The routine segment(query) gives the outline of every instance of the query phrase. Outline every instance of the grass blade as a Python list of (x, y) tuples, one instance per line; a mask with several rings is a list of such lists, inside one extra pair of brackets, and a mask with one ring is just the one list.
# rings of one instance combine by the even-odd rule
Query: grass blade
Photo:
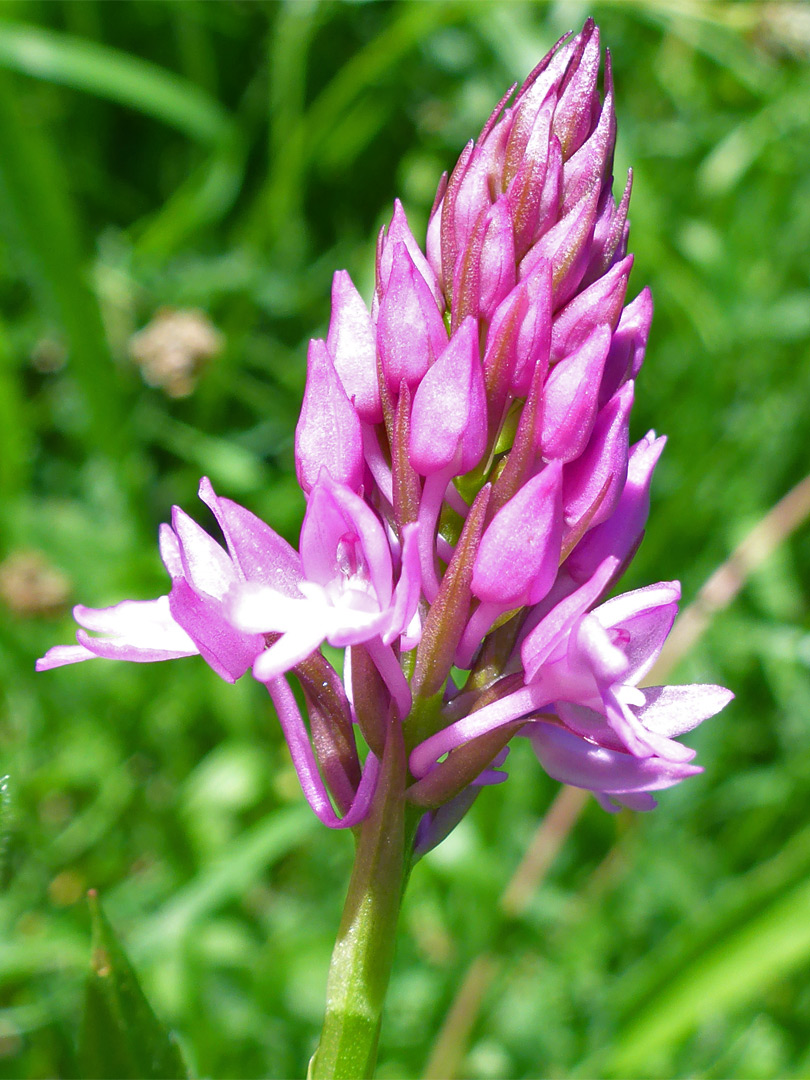
[(722, 935), (714, 946), (699, 955), (647, 1004), (641, 1006), (629, 1024), (615, 1039), (605, 1070), (611, 1075), (626, 1076), (646, 1070), (652, 1055), (665, 1054), (672, 1045), (687, 1035), (706, 1018), (716, 1017), (760, 998), (764, 988), (810, 962), (810, 880), (805, 880), (727, 937)]
[(117, 1077), (150, 1080), (154, 1078), (186, 1078), (188, 1073), (177, 1045), (155, 1015), (140, 986), (128, 960), (101, 908), (94, 891), (89, 896), (93, 930), (92, 963), (86, 986), (85, 1008), (80, 1039), (79, 1056), (83, 1076), (90, 1078)]
[(231, 134), (232, 123), (227, 111), (201, 88), (177, 75), (143, 59), (99, 43), (20, 23), (0, 22), (0, 65), (27, 75), (91, 93), (134, 109), (176, 128), (192, 138), (205, 143), (216, 143)]
[(3, 221), (22, 256), (33, 285), (63, 329), (74, 375), (82, 391), (89, 415), (89, 438), (94, 447), (117, 459), (125, 447), (126, 429), (121, 389), (112, 364), (97, 301), (86, 280), (76, 213), (69, 196), (67, 182), (57, 153), (43, 132), (23, 114), (16, 85), (0, 71), (0, 196), (7, 206)]

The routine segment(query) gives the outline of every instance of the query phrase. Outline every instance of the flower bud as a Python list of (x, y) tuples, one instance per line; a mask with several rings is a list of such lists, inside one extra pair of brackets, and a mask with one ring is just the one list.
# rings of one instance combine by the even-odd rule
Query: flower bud
[(551, 335), (551, 362), (559, 361), (580, 347), (598, 325), (608, 324), (612, 330), (616, 328), (621, 314), (629, 276), (633, 263), (632, 254), (620, 262), (594, 283), (574, 297), (555, 317)]
[(410, 460), (416, 471), (426, 476), (454, 464), (458, 474), (467, 472), (478, 463), (486, 445), (486, 407), (478, 341), (478, 328), (475, 319), (469, 316), (453, 336), (441, 355), (425, 375), (415, 393), (411, 417)]
[(603, 325), (597, 327), (576, 352), (559, 363), (553, 368), (545, 384), (540, 431), (540, 450), (545, 460), (558, 459), (566, 463), (580, 456), (587, 445), (596, 417), (602, 372), (611, 344), (610, 327)]
[(606, 520), (613, 513), (624, 486), (627, 474), (629, 415), (633, 400), (634, 383), (629, 382), (603, 408), (598, 415), (588, 446), (580, 457), (565, 467), (564, 484), (565, 522), (571, 528), (588, 515), (588, 528)]
[(296, 475), (303, 490), (309, 493), (317, 481), (322, 469), (326, 468), (334, 480), (358, 492), (362, 485), (364, 464), (360, 420), (339, 379), (325, 342), (318, 339), (310, 342), (308, 354), (308, 373), (301, 413), (296, 427), (295, 442)]
[(617, 571), (621, 570), (633, 554), (641, 540), (649, 511), (650, 487), (654, 470), (666, 443), (666, 437), (656, 438), (654, 432), (650, 432), (630, 449), (626, 483), (615, 509), (609, 518), (586, 534), (567, 558), (564, 568), (575, 582), (580, 583), (588, 579), (607, 556), (612, 555), (618, 559)]
[(377, 286), (380, 296), (384, 294), (389, 282), (394, 258), (394, 250), (397, 243), (404, 243), (415, 267), (429, 287), (439, 308), (444, 309), (444, 298), (437, 277), (413, 235), (408, 224), (405, 212), (399, 199), (395, 199), (393, 215), (387, 231), (383, 230), (377, 267)]
[(396, 395), (403, 380), (411, 387), (415, 387), (447, 344), (448, 338), (443, 320), (429, 287), (413, 262), (404, 243), (398, 241), (394, 246), (391, 271), (384, 294), (380, 302), (377, 324), (377, 345), (387, 387), (392, 395)]
[(472, 592), (483, 601), (500, 605), (504, 609), (537, 603), (549, 590), (557, 572), (562, 536), (562, 469), (559, 462), (552, 462), (539, 474), (527, 483), (500, 509), (482, 537), (473, 568)]
[(361, 419), (373, 424), (381, 421), (383, 416), (378, 382), (374, 328), (366, 306), (346, 271), (337, 271), (333, 277), (331, 318), (327, 340), (327, 348), (344, 389)]
[(560, 140), (564, 156), (567, 160), (579, 149), (592, 127), (599, 105), (597, 82), (601, 58), (600, 53), (599, 30), (590, 18), (576, 39), (575, 51), (564, 77), (559, 101), (554, 118), (554, 132)]
[(516, 282), (515, 245), (514, 230), (508, 199), (501, 195), (484, 218), (479, 270), (480, 291), (477, 313), (489, 320), (498, 305), (513, 288)]
[(635, 379), (642, 365), (651, 323), (653, 311), (652, 299), (649, 289), (645, 288), (623, 311), (613, 338), (610, 351), (605, 365), (600, 392), (600, 405), (605, 403), (627, 379)]

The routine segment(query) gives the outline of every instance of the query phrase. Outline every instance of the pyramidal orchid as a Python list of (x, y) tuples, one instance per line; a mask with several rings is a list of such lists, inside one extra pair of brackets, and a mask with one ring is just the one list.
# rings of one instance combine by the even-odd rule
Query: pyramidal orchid
[[(377, 242), (375, 290), (368, 307), (345, 270), (335, 273), (328, 335), (310, 343), (303, 407), (296, 431), (296, 470), (307, 503), (297, 552), (261, 521), (202, 482), (199, 493), (221, 526), (224, 548), (178, 508), (160, 534), (160, 550), (172, 587), (158, 600), (129, 600), (103, 610), (76, 607), (77, 644), (53, 647), (38, 664), (40, 671), (97, 657), (147, 662), (198, 655), (230, 682), (249, 672), (269, 689), (307, 800), (327, 826), (357, 828), (357, 857), (329, 978), (326, 1022), (310, 1071), (315, 1078), (371, 1075), (401, 896), (413, 860), (447, 836), (485, 785), (501, 782), (508, 742), (525, 736), (550, 777), (592, 792), (606, 809), (650, 810), (657, 793), (700, 771), (680, 736), (723, 708), (733, 695), (718, 686), (642, 686), (675, 619), (680, 593), (676, 581), (611, 595), (644, 535), (652, 476), (665, 442), (652, 432), (630, 446), (630, 416), (653, 311), (648, 289), (626, 301), (633, 256), (627, 253), (630, 175), (614, 197), (615, 112), (609, 53), (602, 64), (598, 30), (590, 19), (579, 34), (563, 37), (517, 90), (512, 88), (439, 186), (422, 249), (399, 202)], [(346, 651), (341, 676), (319, 651), (323, 642)], [(303, 690), (308, 725), (290, 685), (294, 678)]]

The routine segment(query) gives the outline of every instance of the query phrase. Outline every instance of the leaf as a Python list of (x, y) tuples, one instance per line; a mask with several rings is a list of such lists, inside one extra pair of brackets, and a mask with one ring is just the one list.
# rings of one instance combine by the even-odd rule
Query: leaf
[(127, 448), (127, 426), (123, 401), (122, 384), (113, 365), (96, 296), (86, 281), (79, 217), (65, 177), (64, 166), (46, 132), (29, 120), (17, 84), (0, 70), (0, 199), (3, 205), (2, 224), (11, 248), (39, 295), (43, 309), (59, 322), (75, 379), (83, 395), (89, 417), (88, 443), (105, 452), (115, 463), (123, 480), (122, 460)]
[(6, 775), (0, 778), (0, 889), (4, 889), (9, 882), (8, 855), (12, 822), (12, 806), (10, 786), (10, 777)]
[(189, 1075), (178, 1046), (153, 1011), (142, 990), (127, 958), (101, 908), (95, 890), (88, 894), (93, 929), (92, 962), (86, 985), (85, 1006), (80, 1037), (79, 1058), (83, 1076), (90, 1080), (117, 1077), (123, 1080), (185, 1078)]
[(0, 22), (0, 65), (34, 77), (86, 91), (130, 107), (172, 126), (203, 143), (215, 143), (231, 134), (232, 123), (227, 111), (200, 87), (157, 65), (102, 44), (21, 23)]
[(277, 811), (248, 829), (228, 846), (227, 852), (179, 891), (141, 927), (133, 946), (138, 955), (161, 950), (182, 939), (203, 917), (227, 903), (244, 896), (251, 886), (275, 863), (297, 848), (317, 826), (317, 820), (307, 807), (299, 804)]
[(609, 1055), (605, 1072), (609, 1075), (628, 1076), (647, 1069), (651, 1058), (666, 1051), (704, 1021), (760, 1001), (766, 987), (810, 962), (810, 879), (769, 905), (766, 910), (683, 968), (677, 976), (637, 1014), (616, 1040)]

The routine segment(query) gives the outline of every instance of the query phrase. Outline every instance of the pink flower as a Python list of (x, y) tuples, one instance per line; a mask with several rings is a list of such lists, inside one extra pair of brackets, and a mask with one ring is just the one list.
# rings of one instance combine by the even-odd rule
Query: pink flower
[[(245, 673), (265, 646), (260, 634), (239, 632), (226, 615), (226, 602), (231, 589), (240, 581), (271, 582), (288, 597), (295, 594), (301, 575), (299, 556), (281, 537), (247, 510), (215, 493), (206, 477), (200, 484), (200, 497), (213, 511), (227, 540), (227, 552), (177, 506), (173, 509), (172, 526), (164, 525), (160, 531), (160, 554), (173, 583), (170, 594), (153, 601), (126, 601), (101, 611), (78, 605), (73, 612), (79, 627), (76, 646), (57, 646), (37, 663), (38, 671), (96, 657), (146, 662), (200, 654), (225, 681), (233, 682)], [(102, 636), (90, 636), (86, 630), (97, 632)]]
[[(302, 649), (300, 627), (287, 633), (269, 650), (264, 634), (236, 627), (230, 613), (236, 595), (250, 589), (261, 595), (271, 594), (278, 606), (302, 605), (311, 624), (321, 616), (325, 605), (321, 596), (308, 599), (302, 559), (281, 537), (242, 506), (217, 496), (207, 479), (201, 481), (200, 496), (214, 513), (226, 539), (227, 552), (179, 508), (174, 509), (172, 527), (162, 526), (160, 536), (161, 555), (173, 582), (170, 594), (153, 601), (126, 601), (101, 611), (78, 606), (73, 612), (82, 629), (77, 632), (78, 645), (53, 647), (37, 664), (38, 671), (97, 657), (147, 662), (200, 654), (225, 681), (233, 682), (266, 655), (274, 658), (261, 678), (274, 700), (306, 797), (321, 820), (331, 827), (351, 827), (364, 817), (370, 803), (377, 773), (377, 758), (371, 754), (341, 818), (335, 814), (298, 707), (282, 675), (306, 661), (325, 635)], [(405, 575), (392, 593), (390, 556), (381, 528), (365, 525), (371, 537), (357, 557), (372, 550), (376, 559), (374, 579), (389, 603), (384, 617), (374, 625), (375, 634), (389, 633), (399, 620), (413, 630), (418, 581)], [(302, 546), (308, 555), (304, 561), (327, 585), (329, 540), (318, 534), (317, 523), (310, 526)], [(356, 498), (348, 489), (337, 486), (327, 477), (315, 487), (315, 492), (334, 491), (333, 507)], [(346, 529), (346, 538), (332, 549), (332, 558), (351, 558), (359, 540)], [(403, 565), (413, 567), (416, 561), (415, 540), (409, 540), (403, 553)], [(320, 678), (329, 682), (331, 669), (324, 670), (322, 661)], [(90, 636), (85, 630), (100, 632), (101, 637)], [(333, 577), (343, 572), (336, 566)]]
[(273, 679), (310, 655), (326, 639), (336, 648), (365, 643), (374, 649), (384, 678), (391, 680), (391, 692), (398, 700), (403, 716), (410, 709), (410, 691), (389, 645), (399, 639), (404, 650), (414, 647), (421, 633), (417, 611), (420, 589), (416, 524), (404, 527), (400, 576), (395, 588), (390, 543), (378, 518), (360, 497), (336, 482), (324, 471), (310, 494), (300, 541), (302, 573), (293, 596), (272, 584), (249, 581), (233, 586), (228, 596), (228, 610), (232, 624), (247, 634), (281, 634), (280, 638), (256, 658), (253, 674), (262, 682)]
[[(366, 812), (390, 726), (400, 724), (411, 750), (408, 799), (426, 811), (416, 844), (423, 851), (451, 829), (484, 784), (500, 782), (509, 739), (528, 735), (543, 767), (558, 780), (592, 790), (606, 808), (654, 806), (651, 794), (699, 771), (679, 736), (722, 709), (732, 694), (716, 686), (639, 687), (660, 652), (676, 613), (680, 586), (669, 581), (605, 600), (644, 537), (652, 476), (665, 441), (651, 433), (630, 447), (630, 416), (652, 317), (649, 290), (626, 302), (633, 257), (627, 253), (630, 174), (617, 201), (612, 191), (616, 122), (609, 56), (599, 95), (600, 34), (590, 19), (579, 34), (561, 40), (513, 96), (508, 93), (437, 191), (423, 252), (398, 201), (377, 245), (374, 295), (368, 308), (345, 271), (335, 273), (328, 340), (310, 342), (304, 400), (295, 440), (296, 473), (307, 502), (298, 553), (248, 511), (215, 495), (206, 480), (200, 490), (225, 533), (227, 552), (179, 509), (161, 532), (161, 553), (172, 580), (171, 593), (154, 601), (130, 601), (99, 611), (77, 606), (78, 644), (52, 649), (38, 664), (41, 670), (99, 656), (147, 661), (199, 654), (227, 681), (251, 669), (272, 695), (306, 794), (321, 819), (332, 825), (354, 823)], [(318, 651), (323, 642), (346, 650), (343, 683)], [(286, 679), (295, 673), (307, 697), (312, 741)], [(361, 771), (352, 725), (358, 724), (372, 752)], [(345, 815), (337, 819), (328, 792)]]
[[(637, 688), (657, 658), (675, 617), (679, 595), (678, 583), (662, 583), (616, 597), (593, 609), (592, 605), (609, 582), (617, 564), (608, 557), (590, 580), (553, 608), (526, 638), (521, 648), (523, 684), (515, 688), (507, 675), (503, 682), (509, 691), (429, 737), (411, 755), (411, 770), (419, 777), (427, 776), (440, 757), (506, 725), (522, 719), (540, 759), (550, 773), (569, 783), (607, 794), (639, 793), (665, 787), (699, 770), (686, 766), (695, 753), (673, 739), (721, 710), (734, 697), (727, 689), (709, 685)], [(636, 799), (638, 809), (646, 800)]]

